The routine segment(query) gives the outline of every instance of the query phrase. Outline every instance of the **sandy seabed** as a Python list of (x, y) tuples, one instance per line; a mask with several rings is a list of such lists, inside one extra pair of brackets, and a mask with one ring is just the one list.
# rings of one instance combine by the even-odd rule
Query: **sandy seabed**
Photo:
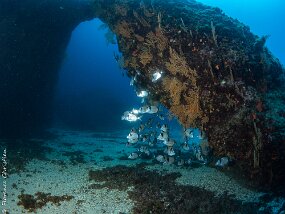
[[(125, 146), (127, 130), (119, 132), (105, 133), (83, 132), (54, 129), (53, 131), (58, 137), (54, 139), (44, 141), (43, 145), (52, 149), (46, 155), (47, 160), (32, 159), (26, 165), (24, 170), (9, 175), (7, 179), (7, 201), (5, 206), (10, 213), (29, 213), (24, 207), (18, 204), (19, 200), (18, 196), (22, 193), (33, 195), (37, 192), (49, 193), (54, 196), (70, 195), (74, 197), (69, 201), (62, 201), (59, 205), (48, 203), (36, 212), (38, 213), (47, 214), (77, 213), (94, 214), (108, 213), (113, 214), (132, 213), (134, 202), (129, 199), (127, 191), (112, 190), (107, 188), (97, 189), (88, 188), (93, 181), (90, 181), (88, 174), (90, 170), (97, 170), (118, 165), (132, 166), (142, 162), (141, 160), (118, 160), (123, 154), (132, 152), (136, 149)], [(166, 165), (157, 164), (145, 166), (147, 170), (163, 171), (163, 173), (174, 172), (179, 172), (183, 175), (175, 181), (181, 184), (201, 187), (213, 192), (218, 195), (226, 191), (230, 194), (234, 194), (237, 199), (247, 202), (257, 201), (262, 194), (246, 188), (242, 186), (234, 180), (214, 168), (204, 166), (197, 168), (180, 168), (174, 165)], [(84, 161), (81, 162), (67, 155), (65, 155), (74, 152), (81, 152), (84, 156)], [(128, 188), (131, 190), (132, 186)]]

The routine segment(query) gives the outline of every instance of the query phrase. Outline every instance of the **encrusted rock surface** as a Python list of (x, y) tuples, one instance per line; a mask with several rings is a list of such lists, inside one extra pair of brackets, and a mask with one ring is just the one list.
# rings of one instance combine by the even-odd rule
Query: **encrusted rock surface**
[[(144, 89), (150, 91), (152, 96), (151, 100), (160, 102), (170, 110), (185, 127), (196, 127), (203, 130), (216, 156), (228, 156), (236, 160), (239, 166), (245, 174), (256, 181), (270, 185), (284, 181), (284, 149), (285, 145), (284, 128), (284, 112), (285, 100), (283, 77), (284, 71), (278, 59), (274, 58), (265, 46), (266, 37), (261, 38), (251, 33), (249, 27), (225, 15), (220, 9), (209, 7), (193, 1), (140, 1), (96, 0), (95, 5), (95, 14), (110, 27), (117, 37), (119, 47), (123, 57), (124, 65), (130, 77), (135, 79), (135, 86), (137, 90)], [(153, 83), (152, 75), (156, 72), (162, 72), (162, 78)]]

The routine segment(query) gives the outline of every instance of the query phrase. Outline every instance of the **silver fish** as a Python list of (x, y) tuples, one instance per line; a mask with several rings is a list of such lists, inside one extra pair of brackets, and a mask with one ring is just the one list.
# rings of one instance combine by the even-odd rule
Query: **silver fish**
[(171, 139), (168, 138), (162, 142), (167, 146), (173, 146), (175, 143), (175, 141)]
[(136, 132), (131, 131), (127, 137), (127, 139), (138, 139), (139, 136), (138, 135)]
[(166, 164), (169, 165), (173, 164), (175, 160), (174, 157), (167, 157), (164, 163), (162, 164)]
[(138, 120), (142, 120), (140, 119), (142, 118), (133, 113), (128, 111), (126, 111), (125, 113), (124, 111), (123, 117), (122, 115), (121, 120), (125, 120), (130, 122), (134, 122)]
[(217, 161), (215, 165), (216, 166), (220, 167), (224, 167), (228, 165), (230, 161), (228, 157), (223, 157)]
[(136, 153), (135, 152), (131, 153), (128, 157), (128, 159), (129, 159), (133, 160), (138, 158), (140, 156)]
[(138, 112), (142, 114), (147, 113), (148, 109), (148, 106), (143, 106), (139, 108)]
[(128, 139), (128, 143), (133, 144), (137, 143), (138, 141), (137, 137), (136, 139)]
[(140, 131), (138, 132), (142, 132), (144, 130), (145, 126), (142, 124), (140, 125), (138, 130)]
[(200, 149), (199, 152), (196, 153), (195, 156), (198, 160), (204, 162), (205, 160), (201, 153)]
[(138, 134), (132, 129), (130, 133), (129, 133), (127, 137), (128, 141), (128, 143), (134, 144), (134, 143), (138, 142), (138, 138), (139, 138)]
[(146, 113), (153, 114), (158, 112), (158, 107), (156, 106), (148, 106), (147, 111)]
[(189, 151), (190, 149), (190, 148), (187, 142), (183, 143), (182, 147), (185, 151)]
[(149, 140), (148, 144), (151, 148), (152, 147), (154, 146), (154, 142), (150, 141)]
[(162, 155), (158, 155), (156, 158), (157, 161), (163, 163), (165, 162), (165, 157)]
[(160, 120), (164, 120), (164, 116), (161, 114), (158, 116)]
[(145, 134), (142, 139), (142, 142), (146, 142), (148, 138)]
[(164, 132), (168, 132), (168, 128), (166, 124), (163, 124), (160, 129), (160, 130)]
[(168, 139), (168, 134), (165, 132), (161, 132), (157, 138), (158, 140), (162, 140), (163, 141)]
[(189, 128), (187, 129), (185, 129), (184, 134), (186, 137), (193, 138), (194, 137), (193, 132), (193, 130)]
[(148, 96), (148, 92), (144, 90), (143, 90), (137, 93), (138, 98), (139, 97), (143, 98)]
[(162, 75), (162, 71), (155, 71), (157, 72), (153, 73), (152, 78), (152, 82), (156, 82), (160, 79)]
[(174, 156), (175, 155), (175, 151), (174, 151), (173, 147), (168, 147), (167, 152), (168, 155), (170, 156)]

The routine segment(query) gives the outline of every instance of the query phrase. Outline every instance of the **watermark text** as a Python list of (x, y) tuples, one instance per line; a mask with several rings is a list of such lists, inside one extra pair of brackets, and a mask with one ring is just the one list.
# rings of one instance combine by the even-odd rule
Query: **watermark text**
[(7, 179), (8, 175), (7, 170), (7, 150), (5, 147), (2, 154), (1, 162), (2, 160), (2, 170), (1, 175), (3, 180), (2, 183), (2, 203), (1, 201), (2, 207), (2, 212), (3, 214), (8, 213), (7, 209), (5, 208), (7, 201)]

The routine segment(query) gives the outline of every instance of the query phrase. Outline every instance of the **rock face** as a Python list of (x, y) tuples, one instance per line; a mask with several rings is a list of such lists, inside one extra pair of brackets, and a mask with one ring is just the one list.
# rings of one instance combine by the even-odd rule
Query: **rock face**
[(87, 2), (68, 0), (59, 1), (31, 0), (24, 0), (20, 1), (10, 0), (2, 0), (0, 4), (0, 69), (1, 73), (0, 80), (0, 137), (16, 137), (26, 135), (31, 131), (42, 128), (48, 125), (52, 117), (52, 102), (55, 84), (59, 67), (64, 57), (64, 53), (72, 31), (79, 23), (92, 17), (92, 8)]
[[(279, 184), (285, 180), (284, 172), (285, 140), (284, 132), (285, 122), (284, 113), (285, 101), (284, 82), (283, 78), (284, 72), (278, 59), (274, 58), (265, 46), (266, 37), (260, 38), (251, 33), (249, 27), (227, 16), (220, 9), (205, 6), (194, 1), (138, 1), (96, 0), (95, 5), (95, 14), (110, 27), (112, 31), (116, 34), (120, 50), (123, 55), (124, 66), (128, 71), (130, 77), (136, 77), (135, 86), (139, 89), (149, 90), (152, 95), (152, 100), (157, 100), (167, 107), (179, 120), (186, 127), (196, 127), (203, 130), (215, 155), (222, 156), (226, 155), (236, 160), (240, 169), (256, 181), (270, 185)], [(152, 78), (155, 72), (162, 72), (162, 78), (154, 82)]]
[[(64, 56), (64, 51), (72, 31), (80, 22), (96, 16), (104, 21), (116, 35), (119, 47), (123, 55), (121, 60), (130, 77), (135, 77), (135, 87), (148, 90), (151, 94), (151, 101), (159, 101), (169, 109), (185, 127), (196, 127), (202, 129), (216, 156), (226, 155), (236, 160), (241, 170), (253, 180), (273, 186), (285, 181), (284, 167), (285, 163), (285, 91), (282, 66), (277, 59), (273, 57), (265, 46), (266, 37), (259, 38), (251, 33), (247, 26), (226, 16), (219, 9), (205, 6), (194, 1), (146, 0), (142, 1), (132, 0), (94, 0), (91, 5), (86, 1), (65, 0), (61, 1), (29, 0), (18, 1), (2, 0), (0, 6), (0, 75), (0, 136), (18, 136), (36, 128), (42, 128), (50, 121), (53, 90), (59, 66)], [(153, 74), (158, 72), (163, 75), (159, 80), (153, 82)]]

